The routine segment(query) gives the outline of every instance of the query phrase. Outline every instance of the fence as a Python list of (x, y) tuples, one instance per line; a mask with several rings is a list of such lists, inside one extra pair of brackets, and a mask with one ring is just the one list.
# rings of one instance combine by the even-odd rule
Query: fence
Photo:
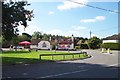
[(62, 55), (63, 56), (63, 60), (65, 60), (65, 56), (68, 55), (72, 55), (72, 59), (74, 59), (74, 55), (78, 55), (79, 54), (79, 58), (80, 58), (80, 54), (83, 54), (83, 56), (87, 56), (87, 52), (83, 52), (81, 53), (72, 53), (60, 54), (40, 54), (40, 61), (42, 58), (42, 56), (52, 56), (52, 60), (54, 60), (54, 56)]

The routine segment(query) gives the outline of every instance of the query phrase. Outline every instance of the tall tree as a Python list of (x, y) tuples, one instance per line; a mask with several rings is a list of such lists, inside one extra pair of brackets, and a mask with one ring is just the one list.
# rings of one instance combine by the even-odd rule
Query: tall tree
[(13, 2), (10, 0), (10, 2), (4, 2), (6, 1), (2, 2), (2, 34), (4, 38), (4, 39), (10, 41), (16, 34), (17, 36), (17, 32), (19, 31), (17, 27), (20, 25), (24, 25), (22, 26), (27, 27), (27, 21), (31, 21), (31, 19), (33, 16), (33, 11), (27, 10), (26, 11), (25, 6), (31, 5), (27, 3), (29, 2), (24, 1), (14, 2)]
[(95, 49), (100, 47), (101, 41), (100, 39), (94, 36), (95, 37), (93, 37), (88, 40), (88, 44), (89, 44), (91, 48)]
[(18, 45), (19, 42), (25, 41), (29, 41), (30, 43), (30, 38), (28, 36), (24, 35), (19, 35), (17, 36), (12, 38), (12, 44), (14, 45)]
[(30, 34), (26, 33), (22, 33), (22, 35), (24, 35), (31, 39), (32, 37)]
[(42, 39), (42, 32), (36, 31), (35, 31), (32, 36), (32, 39)]
[(49, 36), (45, 33), (44, 32), (42, 39), (45, 40), (49, 40)]

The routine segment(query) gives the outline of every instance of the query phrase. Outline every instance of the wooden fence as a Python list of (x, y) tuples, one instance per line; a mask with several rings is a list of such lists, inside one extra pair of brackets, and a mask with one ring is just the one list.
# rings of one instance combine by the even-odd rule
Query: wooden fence
[(63, 60), (65, 60), (65, 56), (68, 55), (72, 55), (72, 59), (74, 59), (74, 55), (79, 55), (79, 59), (80, 58), (80, 54), (83, 54), (83, 56), (87, 56), (87, 52), (83, 52), (81, 53), (72, 53), (60, 54), (40, 54), (40, 61), (42, 58), (42, 56), (52, 56), (52, 60), (54, 60), (54, 56), (62, 55), (63, 56)]

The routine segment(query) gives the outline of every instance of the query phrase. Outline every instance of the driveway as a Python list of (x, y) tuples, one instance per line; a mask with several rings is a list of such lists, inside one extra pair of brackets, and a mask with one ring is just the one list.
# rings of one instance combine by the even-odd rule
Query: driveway
[(12, 65), (7, 65), (2, 66), (2, 71), (3, 69), (2, 76), (4, 78), (37, 78), (35, 79), (44, 78), (118, 78), (118, 51), (112, 51), (112, 54), (105, 53), (101, 53), (101, 51), (99, 50), (82, 50), (86, 52), (93, 57), (90, 58), (81, 60), (67, 61), (63, 61), (47, 63), (31, 64)]

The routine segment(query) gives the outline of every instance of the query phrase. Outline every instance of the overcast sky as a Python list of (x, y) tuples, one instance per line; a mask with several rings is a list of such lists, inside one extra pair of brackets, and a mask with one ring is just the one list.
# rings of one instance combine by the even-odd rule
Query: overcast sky
[[(30, 1), (31, 5), (25, 8), (32, 10), (34, 10), (34, 17), (31, 22), (28, 22), (28, 26), (24, 31), (23, 27), (19, 26), (20, 33), (25, 32), (32, 35), (34, 31), (40, 31), (44, 33), (59, 35), (70, 36), (73, 34), (75, 36), (81, 37), (85, 37), (89, 38), (90, 32), (90, 31), (92, 32), (92, 36), (96, 36), (100, 38), (101, 38), (118, 33), (118, 13), (111, 12), (98, 9), (89, 7), (84, 5), (78, 4), (71, 2), (67, 1), (51, 2), (34, 2)], [(110, 10), (117, 12), (118, 10), (118, 3), (116, 2), (88, 2), (88, 0), (73, 0), (77, 2), (86, 4), (105, 9)]]

